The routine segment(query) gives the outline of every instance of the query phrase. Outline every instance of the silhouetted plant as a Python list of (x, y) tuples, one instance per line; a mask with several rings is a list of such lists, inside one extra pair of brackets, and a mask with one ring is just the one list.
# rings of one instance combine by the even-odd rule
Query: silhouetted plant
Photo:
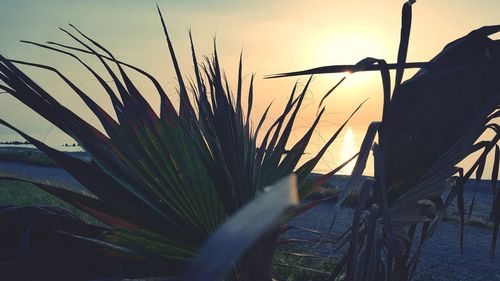
[[(464, 201), (464, 184), (475, 171), (479, 181), (483, 172), (487, 155), (494, 150), (495, 157), (491, 176), (494, 201), (491, 212), (494, 225), (491, 250), (493, 257), (500, 220), (500, 196), (497, 188), (500, 129), (496, 118), (500, 117), (500, 41), (487, 38), (492, 34), (500, 31), (500, 26), (486, 26), (448, 44), (441, 53), (427, 63), (406, 63), (406, 59), (411, 23), (411, 1), (403, 5), (401, 37), (397, 64), (388, 64), (383, 60), (368, 58), (355, 65), (327, 66), (304, 71), (280, 74), (273, 77), (377, 70), (381, 72), (384, 94), (383, 118), (381, 122), (370, 125), (350, 181), (340, 197), (339, 204), (343, 201), (363, 172), (368, 153), (373, 149), (375, 176), (374, 181), (366, 181), (362, 186), (352, 225), (343, 239), (350, 244), (344, 257), (334, 270), (332, 280), (408, 280), (414, 272), (425, 242), (431, 237), (452, 200), (457, 199), (462, 226), (460, 241), (463, 245)], [(456, 166), (463, 159), (477, 151), (482, 151), (474, 165), (466, 172)], [(412, 67), (422, 68), (412, 78), (402, 83), (404, 69)], [(494, 137), (488, 141), (476, 142), (487, 129), (495, 132)], [(391, 82), (389, 69), (396, 69), (395, 84), (391, 95)], [(429, 205), (437, 209), (437, 213), (425, 217), (425, 210)], [(373, 144), (376, 131), (378, 134), (378, 143)], [(370, 192), (375, 196), (369, 200)]]
[[(277, 236), (287, 228), (279, 228), (276, 222), (289, 205), (298, 201), (293, 198), (295, 183), (290, 180), (289, 197), (275, 198), (274, 203), (264, 199), (270, 196), (263, 188), (292, 173), (296, 174), (301, 199), (307, 197), (344, 165), (313, 182), (304, 181), (345, 125), (341, 126), (313, 158), (299, 166), (299, 162), (324, 111), (323, 107), (308, 131), (290, 149), (286, 149), (293, 126), (311, 80), (298, 92), (297, 83), (282, 113), (266, 132), (260, 145), (256, 141), (268, 114), (268, 107), (256, 127), (252, 127), (250, 118), (253, 99), (253, 76), (250, 81), (246, 111), (242, 105), (243, 87), (241, 56), (236, 93), (231, 91), (220, 67), (217, 52), (199, 64), (190, 34), (195, 79), (186, 83), (176, 59), (175, 52), (160, 13), (168, 47), (177, 77), (180, 103), (178, 112), (156, 78), (141, 69), (118, 60), (108, 50), (73, 26), (74, 33), (60, 29), (81, 45), (77, 47), (50, 42), (46, 44), (24, 41), (28, 43), (72, 57), (92, 74), (110, 98), (117, 120), (113, 118), (61, 72), (50, 66), (0, 57), (0, 88), (28, 106), (77, 141), (91, 156), (90, 163), (60, 152), (33, 138), (3, 120), (0, 123), (14, 130), (60, 165), (95, 196), (90, 196), (62, 188), (55, 183), (32, 182), (38, 187), (90, 214), (105, 223), (108, 227), (94, 227), (72, 217), (64, 224), (49, 224), (65, 214), (62, 210), (4, 207), (0, 215), (0, 224), (9, 246), (3, 254), (1, 271), (38, 277), (43, 279), (62, 278), (74, 279), (77, 274), (83, 279), (111, 277), (175, 276), (181, 273), (209, 236), (236, 225), (248, 227), (248, 233), (226, 241), (232, 245), (241, 245), (240, 252), (221, 248), (210, 257), (212, 262), (223, 267), (214, 276), (224, 275), (230, 266), (229, 280), (262, 280), (271, 278), (271, 263)], [(83, 100), (100, 122), (105, 131), (101, 132), (61, 104), (15, 65), (35, 67), (54, 72)], [(132, 70), (148, 78), (154, 86), (161, 99), (160, 117), (156, 114), (126, 73), (125, 69)], [(110, 87), (105, 79), (80, 58), (80, 54), (94, 56), (102, 63), (116, 88)], [(310, 201), (294, 208), (280, 219), (287, 220), (321, 201)], [(54, 251), (38, 247), (39, 239), (50, 239)], [(67, 247), (82, 249), (59, 255), (59, 250)], [(216, 231), (232, 215), (243, 220), (229, 220), (226, 227)], [(267, 216), (260, 219), (251, 216), (252, 212)], [(235, 260), (223, 259), (225, 251)], [(207, 259), (202, 250), (201, 260)], [(60, 238), (65, 244), (57, 244)]]

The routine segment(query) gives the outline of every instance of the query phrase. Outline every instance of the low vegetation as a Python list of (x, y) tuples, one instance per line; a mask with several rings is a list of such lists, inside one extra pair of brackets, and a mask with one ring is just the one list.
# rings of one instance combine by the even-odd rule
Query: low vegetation
[(0, 183), (0, 206), (12, 205), (17, 207), (38, 206), (44, 206), (64, 209), (88, 223), (98, 225), (104, 225), (100, 221), (96, 219), (77, 208), (58, 198), (53, 196), (30, 183), (10, 180), (2, 180)]

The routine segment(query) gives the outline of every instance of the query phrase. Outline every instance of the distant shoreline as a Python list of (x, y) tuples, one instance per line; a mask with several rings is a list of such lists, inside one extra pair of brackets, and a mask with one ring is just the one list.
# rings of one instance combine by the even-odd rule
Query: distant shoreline
[[(11, 145), (13, 144), (7, 144), (0, 142), (0, 150), (10, 150), (17, 151), (15, 150), (33, 151), (37, 152), (42, 153), (42, 152), (31, 144), (17, 144)], [(59, 149), (56, 147), (54, 147), (62, 152), (68, 153), (67, 152), (71, 153), (75, 153), (88, 154), (87, 152), (83, 151), (83, 150), (84, 149), (78, 146), (78, 148), (82, 150), (82, 151), (66, 151)], [(61, 147), (74, 147), (71, 145), (61, 145)], [(22, 146), (22, 145), (26, 145), (27, 146)]]
[(26, 141), (22, 142), (23, 141), (2, 141), (1, 143), (0, 141), (0, 145), (31, 145), (30, 142)]
[[(42, 152), (36, 148), (15, 146), (8, 146), (0, 145), (0, 161), (14, 162), (32, 165), (36, 166), (49, 167), (59, 167), (56, 163)], [(90, 156), (87, 152), (83, 151), (62, 151), (62, 152), (72, 156), (86, 161), (90, 161)]]

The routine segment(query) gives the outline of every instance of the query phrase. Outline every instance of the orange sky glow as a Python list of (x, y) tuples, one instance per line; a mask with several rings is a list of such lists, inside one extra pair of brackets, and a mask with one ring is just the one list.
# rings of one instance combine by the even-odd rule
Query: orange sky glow
[[(272, 118), (278, 115), (297, 78), (263, 79), (265, 75), (335, 64), (353, 64), (367, 56), (385, 59), (389, 62), (395, 62), (398, 48), (402, 0), (377, 1), (354, 0), (350, 1), (313, 0), (309, 1), (288, 0), (264, 1), (190, 0), (186, 1), (158, 0), (167, 22), (183, 71), (191, 75), (191, 62), (187, 29), (192, 29), (198, 55), (210, 54), (212, 50), (212, 39), (216, 37), (221, 62), (231, 83), (235, 85), (239, 54), (243, 51), (244, 77), (247, 84), (252, 73), (256, 74), (254, 120), (258, 119), (269, 103), (273, 102)], [(69, 58), (20, 43), (21, 38), (40, 42), (53, 41), (76, 45), (57, 28), (71, 22), (112, 51), (120, 59), (141, 67), (160, 79), (175, 101), (175, 79), (154, 1), (127, 0), (123, 1), (65, 1), (61, 0), (43, 1), (12, 1), (0, 0), (0, 54), (12, 58), (53, 65), (62, 70), (103, 107), (111, 111), (110, 103), (90, 75)], [(419, 0), (413, 7), (413, 19), (408, 61), (428, 61), (449, 42), (483, 25), (500, 24), (500, 0), (465, 1), (447, 0)], [(326, 114), (319, 126), (320, 131), (313, 141), (311, 153), (337, 128), (362, 101), (369, 99), (349, 125), (361, 135), (370, 122), (380, 119), (382, 100), (381, 83), (378, 72), (351, 74), (343, 85), (325, 101)], [(51, 125), (8, 95), (0, 95), (0, 111), (3, 118), (37, 137), (53, 131)], [(36, 70), (26, 69), (45, 88), (59, 100), (77, 113), (88, 117), (91, 123), (97, 124), (97, 120), (76, 96), (54, 75)], [(307, 97), (307, 105), (300, 114), (296, 132), (297, 136), (312, 122), (323, 94), (341, 78), (341, 74), (316, 76)], [(133, 77), (148, 100), (158, 109), (159, 100), (151, 86), (141, 77)], [(1, 127), (0, 138), (13, 132)], [(361, 141), (355, 132), (356, 139), (351, 135), (353, 146)], [(338, 147), (349, 146), (339, 140)], [(308, 77), (299, 77), (299, 82), (304, 82)], [(407, 71), (406, 77), (415, 72)]]

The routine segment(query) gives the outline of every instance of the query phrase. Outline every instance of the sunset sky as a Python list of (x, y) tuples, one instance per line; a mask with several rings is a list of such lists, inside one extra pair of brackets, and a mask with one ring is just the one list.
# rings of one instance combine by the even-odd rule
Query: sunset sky
[[(308, 1), (286, 0), (265, 1), (209, 0), (165, 1), (157, 0), (166, 20), (183, 70), (187, 73), (192, 69), (187, 31), (191, 27), (199, 56), (212, 52), (212, 38), (216, 35), (219, 55), (230, 80), (234, 82), (239, 54), (243, 51), (244, 71), (247, 83), (252, 72), (256, 74), (255, 93), (255, 121), (271, 100), (276, 109), (271, 112), (275, 117), (288, 96), (296, 78), (264, 80), (263, 75), (335, 64), (353, 64), (367, 56), (386, 59), (389, 63), (395, 61), (399, 38), (402, 0), (374, 1), (362, 0), (342, 1), (312, 0)], [(96, 82), (72, 59), (20, 43), (21, 38), (38, 42), (53, 41), (77, 45), (57, 29), (72, 23), (112, 51), (120, 59), (141, 67), (158, 77), (174, 97), (175, 80), (154, 1), (125, 0), (103, 1), (69, 1), (61, 0), (39, 1), (14, 1), (0, 0), (0, 54), (12, 58), (53, 65), (64, 71), (99, 103), (110, 109), (109, 104), (102, 90), (96, 86)], [(419, 0), (413, 7), (413, 20), (408, 61), (427, 61), (440, 51), (445, 44), (481, 26), (500, 23), (500, 0), (465, 1), (449, 0)], [(352, 75), (326, 102), (327, 114), (320, 125), (325, 136), (336, 127), (365, 99), (370, 99), (349, 125), (362, 131), (371, 121), (380, 119), (382, 95), (378, 73)], [(0, 117), (39, 138), (51, 130), (51, 125), (7, 95), (0, 95)], [(65, 105), (95, 122), (78, 98), (53, 75), (38, 70), (26, 69), (42, 85)], [(323, 93), (339, 79), (339, 75), (324, 75), (315, 79), (308, 97), (309, 107), (302, 111), (298, 126), (303, 127), (311, 123)], [(158, 107), (158, 99), (144, 79), (136, 78), (140, 88), (151, 103)], [(6, 140), (1, 136), (13, 133), (0, 126), (0, 140)]]

